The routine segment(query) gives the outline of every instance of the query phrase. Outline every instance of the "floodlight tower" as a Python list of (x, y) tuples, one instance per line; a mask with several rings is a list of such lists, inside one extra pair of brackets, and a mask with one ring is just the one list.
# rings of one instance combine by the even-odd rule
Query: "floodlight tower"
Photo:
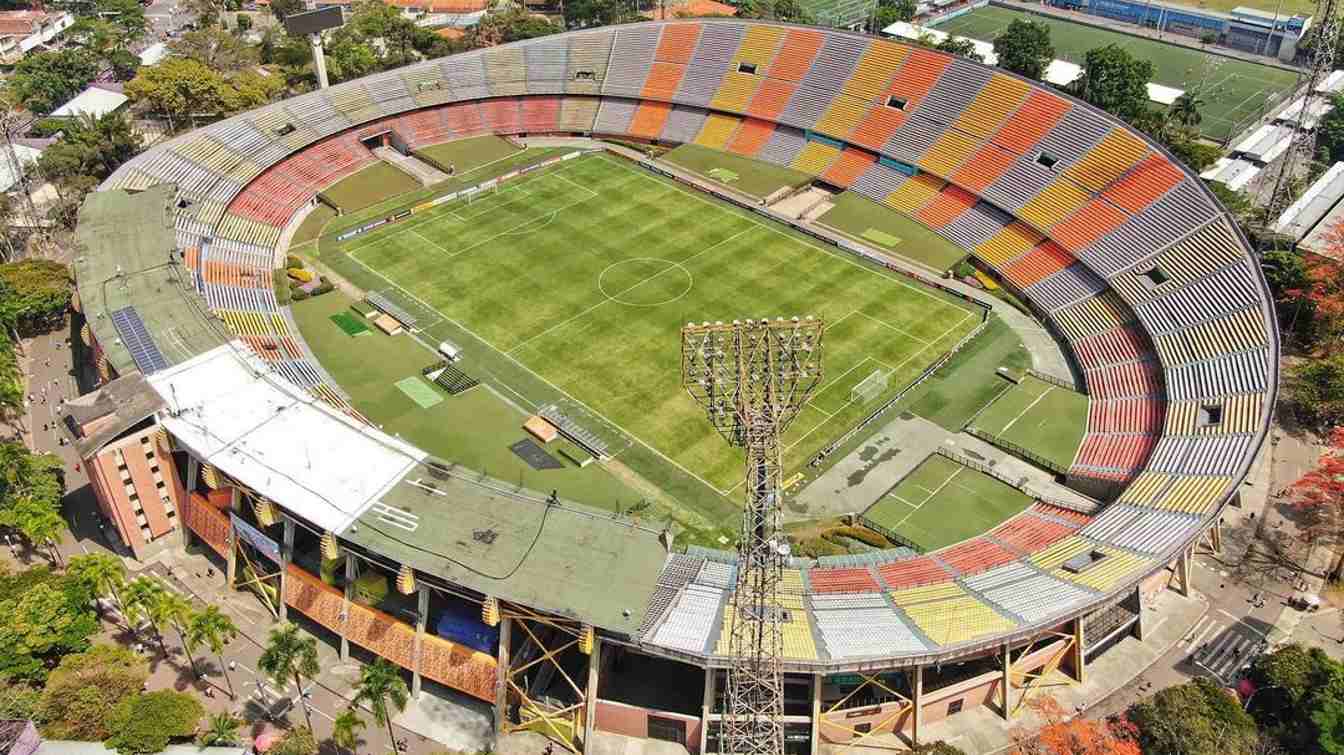
[(1315, 19), (1318, 25), (1314, 43), (1311, 50), (1302, 110), (1297, 116), (1291, 145), (1281, 164), (1267, 208), (1265, 224), (1272, 226), (1277, 223), (1278, 217), (1293, 201), (1291, 186), (1295, 173), (1316, 159), (1318, 122), (1307, 127), (1314, 99), (1324, 100), (1326, 95), (1318, 95), (1316, 90), (1333, 71), (1335, 62), (1335, 40), (1340, 28), (1340, 0), (1317, 0)]
[(784, 747), (781, 612), (779, 588), (789, 547), (779, 535), (780, 454), (779, 437), (822, 379), (822, 321), (816, 319), (783, 319), (691, 324), (681, 329), (682, 385), (706, 410), (709, 420), (730, 444), (744, 448), (746, 465), (746, 500), (738, 549), (738, 567), (729, 632), (731, 664), (727, 673), (725, 712), (720, 737), (720, 752), (736, 755), (782, 755)]

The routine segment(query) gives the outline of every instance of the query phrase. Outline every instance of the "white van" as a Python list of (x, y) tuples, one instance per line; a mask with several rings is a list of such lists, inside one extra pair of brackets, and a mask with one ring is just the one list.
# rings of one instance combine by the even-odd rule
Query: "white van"
[(449, 361), (455, 361), (461, 356), (461, 349), (454, 344), (448, 341), (444, 341), (439, 344), (438, 351), (443, 357)]

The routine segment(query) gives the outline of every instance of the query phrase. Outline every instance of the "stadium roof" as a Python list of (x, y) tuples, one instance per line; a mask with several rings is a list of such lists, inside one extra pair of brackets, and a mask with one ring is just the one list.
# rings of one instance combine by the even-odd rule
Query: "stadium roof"
[(202, 460), (217, 465), (232, 478), (324, 530), (340, 531), (373, 504), (425, 455), (412, 446), (358, 423), (271, 372), (269, 366), (240, 341), (221, 346), (149, 377), (150, 382), (169, 405), (161, 421), (178, 440)]
[(121, 375), (138, 368), (134, 358), (111, 319), (113, 312), (132, 306), (158, 350), (171, 365), (225, 343), (223, 324), (206, 309), (206, 303), (190, 285), (190, 274), (176, 253), (177, 237), (171, 221), (175, 186), (163, 184), (138, 192), (107, 190), (90, 193), (81, 206), (76, 238), (81, 248), (74, 264), (81, 306), (96, 339), (114, 369)]
[(340, 534), (342, 539), (453, 583), (498, 598), (592, 623), (610, 631), (634, 636), (644, 616), (667, 554), (656, 532), (566, 503), (550, 505), (538, 495), (481, 479), (475, 472), (432, 475), (423, 467), (410, 474), (361, 515), (357, 523)]

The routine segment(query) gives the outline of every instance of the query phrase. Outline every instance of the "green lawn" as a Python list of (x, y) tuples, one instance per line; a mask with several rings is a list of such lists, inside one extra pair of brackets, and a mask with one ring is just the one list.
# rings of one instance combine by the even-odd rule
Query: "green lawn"
[(726, 445), (679, 386), (679, 327), (687, 321), (800, 314), (822, 317), (828, 324), (824, 362), (826, 381), (785, 435), (785, 466), (794, 469), (868, 413), (881, 399), (865, 405), (851, 401), (851, 387), (877, 370), (891, 371), (887, 395), (892, 395), (979, 323), (980, 310), (756, 218), (752, 214), (705, 198), (611, 157), (593, 155), (523, 177), (470, 204), (448, 204), (341, 244), (324, 238), (320, 260), (364, 288), (386, 290), (422, 312), (427, 341), (448, 338), (468, 348), (468, 364), (488, 365), (489, 378), (516, 391), (520, 403), (555, 399), (613, 442), (622, 460), (680, 500), (691, 500), (705, 514), (723, 516), (723, 502), (651, 468), (673, 466), (723, 494), (742, 479), (741, 455)]
[[(989, 42), (1014, 19), (1025, 18), (1046, 24), (1050, 29), (1056, 57), (1081, 64), (1087, 50), (1115, 43), (1139, 58), (1153, 61), (1156, 83), (1186, 90), (1201, 90), (1204, 102), (1201, 132), (1207, 137), (1220, 141), (1235, 133), (1238, 126), (1259, 115), (1267, 98), (1291, 90), (1297, 80), (1294, 72), (1086, 25), (995, 6), (986, 6), (937, 25), (940, 31)], [(1096, 17), (1097, 24), (1119, 23)]]
[(930, 230), (923, 224), (899, 212), (852, 191), (846, 191), (836, 197), (834, 206), (819, 218), (818, 222), (869, 246), (910, 260), (940, 273), (950, 268), (967, 255), (966, 251)]
[(319, 204), (311, 210), (295, 233), (291, 241), (291, 246), (297, 246), (317, 239), (328, 222), (337, 216), (335, 210), (324, 204)]
[[(538, 163), (571, 150), (556, 148), (530, 148), (520, 151), (515, 151), (501, 158), (467, 169), (460, 166), (457, 174), (449, 180), (387, 199), (355, 212), (349, 212), (331, 221), (324, 230), (324, 234), (334, 234), (346, 229), (360, 225), (369, 220), (387, 215), (425, 200), (477, 184), (515, 169)], [(441, 145), (445, 146), (495, 137), (480, 137)]]
[(324, 190), (322, 194), (343, 210), (348, 212), (365, 208), (389, 198), (399, 196), (420, 186), (419, 182), (404, 172), (386, 163), (379, 161), (340, 181)]
[(973, 422), (974, 427), (991, 436), (1022, 447), (1044, 458), (1058, 469), (1065, 470), (1070, 466), (1086, 429), (1088, 410), (1088, 400), (1086, 395), (1059, 387), (1028, 375), (1020, 382), (998, 396)]
[(950, 431), (960, 431), (976, 412), (991, 402), (1003, 388), (1003, 381), (995, 372), (1001, 366), (1019, 372), (1031, 366), (1031, 357), (1015, 331), (997, 317), (991, 317), (984, 332), (960, 351), (936, 374), (909, 393), (898, 408), (909, 411), (933, 422)]
[(456, 168), (455, 175), (473, 170), (483, 165), (503, 159), (521, 151), (517, 146), (496, 135), (486, 135), (452, 141), (416, 150), (414, 154), (426, 157), (447, 169), (451, 166)]
[(809, 183), (812, 177), (805, 173), (788, 168), (695, 144), (684, 144), (667, 153), (661, 159), (735, 192), (762, 200), (782, 187), (796, 187)]
[(911, 541), (926, 551), (934, 550), (983, 533), (1027, 508), (1034, 501), (1030, 496), (995, 478), (971, 469), (940, 455), (933, 455), (926, 459), (866, 511), (864, 517), (879, 526)]
[(455, 396), (423, 382), (422, 390), (437, 392), (444, 400), (425, 410), (395, 384), (407, 378), (419, 381), (420, 369), (438, 361), (437, 356), (408, 335), (388, 336), (376, 330), (358, 337), (350, 337), (330, 318), (350, 311), (351, 299), (336, 291), (293, 304), (292, 310), (303, 337), (335, 381), (352, 396), (354, 407), (385, 431), (400, 436), (432, 454), (510, 483), (518, 483), (543, 493), (558, 488), (566, 497), (592, 505), (614, 510), (618, 503), (628, 509), (639, 497), (598, 464), (582, 468), (566, 462), (563, 470), (534, 470), (509, 450), (508, 446), (528, 436), (521, 426), (527, 415), (503, 400), (484, 384)]

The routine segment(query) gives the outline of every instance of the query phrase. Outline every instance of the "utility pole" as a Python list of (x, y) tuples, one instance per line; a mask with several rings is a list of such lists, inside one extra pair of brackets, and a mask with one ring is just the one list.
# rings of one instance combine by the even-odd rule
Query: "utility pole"
[(1325, 97), (1317, 95), (1316, 90), (1333, 71), (1335, 59), (1335, 43), (1340, 29), (1337, 0), (1317, 0), (1316, 19), (1318, 24), (1316, 37), (1311, 51), (1302, 108), (1296, 119), (1291, 146), (1283, 158), (1266, 211), (1265, 224), (1271, 228), (1275, 226), (1280, 215), (1293, 201), (1292, 192), (1293, 180), (1298, 172), (1309, 167), (1316, 158), (1318, 122), (1308, 124), (1315, 101), (1324, 102)]
[(746, 499), (739, 542), (735, 591), (730, 602), (730, 656), (719, 751), (736, 755), (782, 755), (784, 745), (782, 651), (782, 610), (778, 593), (789, 548), (780, 531), (781, 456), (778, 439), (821, 381), (823, 321), (797, 318), (690, 324), (681, 330), (683, 388), (704, 408), (711, 423), (730, 444), (744, 449), (746, 468)]

